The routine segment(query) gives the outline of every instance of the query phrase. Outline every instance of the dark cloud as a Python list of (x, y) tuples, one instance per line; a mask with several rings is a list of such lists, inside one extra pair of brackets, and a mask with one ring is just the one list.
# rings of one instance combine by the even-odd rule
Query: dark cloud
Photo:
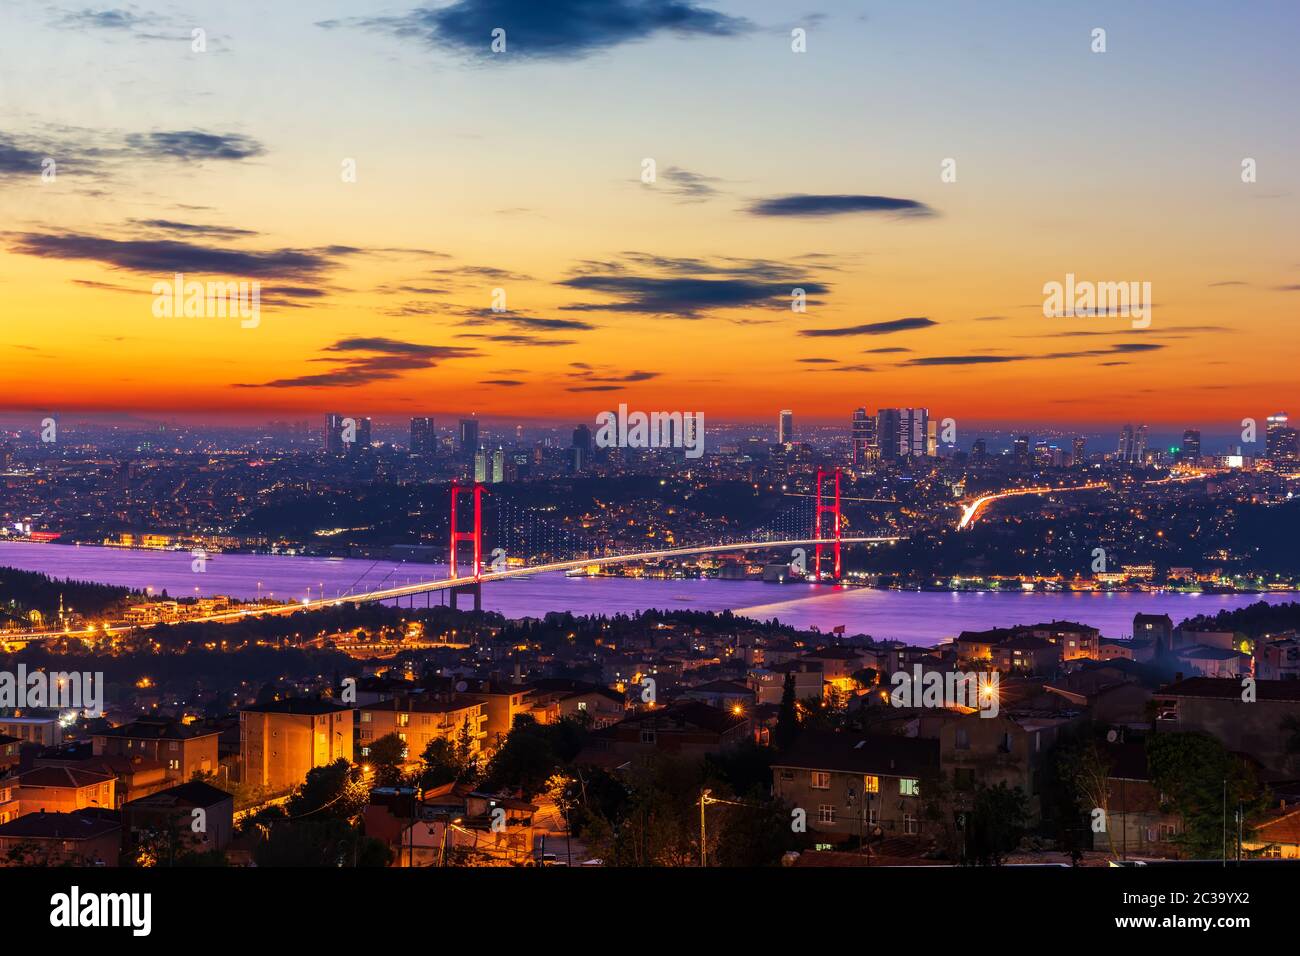
[(910, 317), (894, 320), (846, 327), (805, 329), (799, 331), (799, 335), (809, 337), (843, 337), (861, 335), (880, 335), (934, 326), (939, 323), (926, 317)]
[(646, 184), (646, 188), (653, 188), (666, 193), (678, 202), (687, 203), (697, 203), (711, 199), (721, 194), (720, 190), (712, 184), (722, 181), (715, 177), (705, 176), (677, 166), (670, 166), (658, 178), (656, 184)]
[(756, 200), (747, 208), (751, 214), (764, 216), (817, 217), (858, 213), (894, 213), (905, 216), (926, 216), (935, 214), (933, 210), (925, 204), (916, 200), (867, 195), (823, 195), (795, 194)]
[(274, 380), (256, 385), (241, 385), (247, 388), (319, 388), (352, 387), (400, 377), (402, 372), (436, 367), (442, 360), (478, 356), (477, 350), (451, 346), (438, 346), (407, 342), (384, 337), (353, 337), (340, 340), (324, 348), (325, 355), (310, 360), (314, 362), (337, 363), (336, 367), (327, 371)]
[(795, 361), (808, 364), (835, 364), (837, 360), (835, 359), (823, 357), (808, 357), (806, 358), (800, 358)]
[(567, 387), (566, 392), (601, 392), (622, 390), (625, 385), (652, 380), (659, 377), (661, 373), (651, 371), (637, 370), (626, 372), (602, 365), (596, 366), (583, 362), (574, 362), (569, 365), (574, 371), (568, 372), (568, 378), (575, 380), (575, 384)]
[(163, 219), (128, 219), (128, 223), (139, 227), (183, 235), (203, 236), (209, 238), (236, 238), (256, 236), (256, 231), (241, 228), (196, 224)]
[(529, 281), (532, 277), (500, 268), (485, 266), (456, 266), (433, 270), (429, 274), (443, 276), (456, 276), (488, 279), (494, 281)]
[(544, 339), (533, 335), (504, 333), (498, 334), (463, 333), (458, 337), (463, 338), (478, 339), (502, 344), (517, 345), (525, 345), (537, 347), (552, 347), (569, 346), (577, 344), (576, 340), (566, 339)]
[(489, 310), (482, 310), (479, 314), (472, 315), (458, 324), (465, 326), (479, 326), (502, 325), (526, 331), (587, 331), (598, 327), (584, 320), (536, 317), (510, 312), (493, 312)]
[[(610, 47), (664, 33), (686, 36), (736, 36), (752, 29), (748, 21), (716, 12), (686, 0), (546, 0), (458, 0), (438, 7), (423, 6), (401, 16), (351, 18), (318, 22), (324, 28), (352, 26), (380, 31), (436, 48), (448, 48), (478, 58), (495, 58), (505, 62), (515, 59), (578, 59)], [(505, 29), (506, 51), (500, 55), (491, 52), (492, 30)]]
[(45, 258), (96, 261), (108, 266), (144, 274), (202, 273), (253, 278), (272, 278), (310, 280), (337, 266), (341, 258), (362, 251), (351, 247), (333, 246), (316, 249), (297, 249), (287, 248), (256, 251), (221, 248), (173, 240), (118, 240), (80, 234), (3, 233), (12, 252)]
[(666, 315), (686, 319), (699, 319), (716, 310), (746, 308), (789, 309), (795, 288), (803, 289), (810, 305), (821, 304), (814, 296), (830, 291), (824, 283), (812, 281), (807, 271), (780, 262), (726, 258), (710, 261), (698, 259), (656, 256), (642, 253), (626, 253), (617, 261), (587, 261), (579, 264), (579, 273), (559, 283), (569, 288), (600, 293), (613, 297), (616, 301), (605, 303), (580, 303), (563, 306), (564, 311), (598, 311)]
[(60, 25), (84, 29), (129, 30), (147, 21), (128, 9), (106, 9), (97, 11), (88, 8), (78, 11), (65, 13), (58, 21)]
[(20, 145), (17, 140), (0, 132), (0, 177), (26, 175), (37, 177), (42, 171), (42, 161), (50, 154), (37, 151), (31, 148)]
[(905, 353), (913, 351), (912, 349), (903, 347), (881, 347), (877, 348), (867, 349), (863, 350), (863, 354), (882, 354)]
[(909, 366), (948, 366), (994, 364), (1031, 361), (1072, 359), (1077, 358), (1148, 352), (1165, 348), (1165, 345), (1157, 343), (1120, 343), (1101, 349), (1094, 349), (1066, 352), (1058, 352), (1039, 355), (1023, 354), (998, 355), (990, 354), (934, 356), (914, 358), (902, 364)]
[(479, 384), (501, 387), (515, 387), (522, 386), (527, 383), (519, 380), (505, 379), (488, 379), (483, 381)]
[(180, 130), (129, 134), (125, 140), (128, 147), (139, 154), (156, 158), (179, 159), (185, 161), (222, 160), (240, 160), (263, 155), (265, 150), (261, 143), (250, 137), (239, 134), (212, 133), (199, 130)]

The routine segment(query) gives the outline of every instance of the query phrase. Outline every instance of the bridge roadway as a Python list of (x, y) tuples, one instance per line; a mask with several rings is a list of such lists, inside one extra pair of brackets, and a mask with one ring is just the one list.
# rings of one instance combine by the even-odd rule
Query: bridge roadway
[[(411, 595), (518, 577), (636, 561), (753, 549), (775, 549), (808, 545), (834, 545), (834, 538), (761, 541), (692, 546), (619, 555), (587, 558), (484, 572), (477, 577), (467, 576), (434, 580), (342, 596), (269, 606), (247, 607), (184, 619), (180, 623), (229, 622), (252, 616), (293, 613), (302, 610), (312, 610), (354, 603), (391, 600)], [(111, 625), (101, 629), (0, 635), (0, 642), (16, 643), (65, 637), (89, 636), (94, 633), (124, 633), (136, 628), (151, 628), (156, 623), (135, 625)], [(901, 541), (901, 536), (869, 537), (846, 537), (840, 539), (841, 545)]]

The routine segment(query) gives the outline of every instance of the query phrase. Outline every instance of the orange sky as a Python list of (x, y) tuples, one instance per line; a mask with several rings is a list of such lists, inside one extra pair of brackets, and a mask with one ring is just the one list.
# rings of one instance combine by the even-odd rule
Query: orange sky
[[(1005, 15), (928, 30), (899, 13), (816, 26), (802, 60), (763, 29), (687, 40), (665, 35), (566, 60), (464, 63), (365, 30), (318, 29), (283, 10), (264, 21), (247, 9), (223, 24), (206, 59), (109, 31), (76, 33), (25, 21), (30, 40), (0, 72), (7, 89), (45, 91), (0, 116), (0, 275), (6, 409), (21, 412), (109, 411), (150, 415), (233, 414), (259, 419), (337, 410), (379, 416), (424, 413), (583, 420), (620, 401), (639, 408), (704, 411), (712, 420), (770, 419), (785, 406), (807, 419), (844, 420), (855, 406), (924, 405), (962, 421), (1212, 424), (1297, 405), (1292, 341), (1300, 292), (1293, 106), (1270, 83), (1286, 61), (1279, 24), (1257, 23), (1225, 52), (1234, 68), (1186, 76), (1179, 64), (1207, 41), (1152, 15), (1114, 21), (1128, 43), (1164, 44), (1106, 60), (1077, 47), (1058, 15), (1022, 7), (1015, 27), (1062, 45), (1025, 54)], [(150, 289), (180, 264), (190, 278), (260, 280), (266, 300), (256, 329), (222, 318), (156, 318)], [(1149, 281), (1154, 301), (1151, 327), (1134, 330), (1127, 318), (1044, 318), (1043, 285), (1071, 274), (1096, 282)], [(772, 214), (762, 204), (796, 195), (851, 198), (832, 212)], [(67, 76), (45, 77), (51, 50), (84, 65)], [(802, 314), (788, 307), (791, 289), (820, 288)], [(43, 183), (34, 162), (49, 155), (61, 162), (58, 178)], [(1258, 181), (1242, 182), (1241, 157), (1258, 157)], [(494, 289), (505, 290), (507, 312), (491, 312)], [(873, 208), (874, 196), (907, 202), (907, 208)], [(947, 157), (956, 158), (956, 182), (940, 177)], [(646, 157), (656, 162), (655, 182), (640, 181)], [(356, 159), (356, 182), (340, 175), (345, 159)], [(912, 69), (922, 52), (937, 64), (929, 72)]]

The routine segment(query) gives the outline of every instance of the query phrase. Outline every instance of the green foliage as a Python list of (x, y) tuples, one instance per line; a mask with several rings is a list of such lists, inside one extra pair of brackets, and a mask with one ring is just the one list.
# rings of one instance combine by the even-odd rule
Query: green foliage
[(306, 776), (304, 783), (298, 787), (288, 801), (285, 809), (290, 818), (297, 819), (312, 816), (342, 820), (350, 819), (360, 812), (366, 804), (368, 792), (362, 780), (362, 771), (341, 758), (331, 764), (311, 769)]
[[(1249, 768), (1239, 759), (1228, 752), (1218, 740), (1200, 733), (1159, 733), (1150, 738), (1147, 744), (1148, 763), (1153, 783), (1167, 800), (1166, 809), (1176, 813), (1182, 818), (1183, 830), (1176, 839), (1186, 856), (1196, 859), (1212, 859), (1223, 854), (1225, 813), (1230, 822), (1240, 803), (1248, 819), (1266, 808), (1266, 798)], [(1251, 827), (1245, 825), (1242, 832), (1248, 836)]]

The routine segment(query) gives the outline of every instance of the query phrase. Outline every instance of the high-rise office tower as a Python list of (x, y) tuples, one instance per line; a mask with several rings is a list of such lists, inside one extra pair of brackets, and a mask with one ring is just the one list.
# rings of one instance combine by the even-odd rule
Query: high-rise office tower
[(1121, 461), (1132, 464), (1140, 464), (1145, 458), (1147, 439), (1147, 425), (1139, 425), (1136, 429), (1130, 424), (1125, 424), (1121, 431), (1118, 449), (1118, 455)]
[(579, 448), (585, 453), (589, 453), (592, 446), (592, 433), (589, 426), (583, 424), (578, 426), (573, 430), (571, 447), (575, 448)]
[(900, 439), (901, 429), (901, 410), (894, 408), (882, 408), (877, 411), (876, 422), (876, 441), (881, 459), (887, 461), (898, 461), (902, 455)]
[(923, 458), (928, 454), (929, 420), (928, 409), (922, 408), (899, 408), (900, 417), (899, 440), (900, 455), (910, 458)]
[(1022, 467), (1027, 466), (1030, 462), (1030, 439), (1028, 435), (1020, 435), (1015, 438), (1013, 442), (1012, 455), (1014, 464)]
[(426, 456), (433, 456), (436, 449), (436, 437), (433, 417), (412, 417), (410, 421), (410, 450), (412, 454)]
[(1201, 456), (1201, 434), (1199, 430), (1189, 429), (1184, 432), (1179, 458), (1182, 463), (1193, 465), (1199, 464)]
[(972, 446), (971, 457), (974, 463), (978, 464), (982, 464), (986, 461), (987, 453), (986, 441), (982, 438), (977, 438)]
[(500, 483), (504, 481), (505, 465), (505, 453), (503, 448), (499, 447), (492, 453), (491, 474), (491, 483)]
[(852, 452), (852, 460), (855, 465), (864, 464), (872, 458), (872, 451), (876, 445), (876, 421), (874, 417), (868, 415), (865, 408), (858, 408), (853, 411), (851, 430)]
[(794, 433), (793, 413), (792, 410), (787, 409), (781, 411), (779, 415), (778, 428), (778, 444), (787, 445), (793, 443)]
[(1300, 432), (1289, 426), (1289, 415), (1285, 412), (1279, 412), (1267, 417), (1266, 454), (1271, 461), (1294, 461), (1300, 457)]
[(371, 445), (371, 427), (372, 423), (370, 417), (359, 417), (354, 419), (355, 426), (354, 441), (349, 449), (350, 453), (354, 453), (369, 449)]
[(937, 457), (938, 453), (938, 421), (930, 418), (927, 425), (926, 448), (926, 455), (930, 457)]
[(469, 461), (474, 461), (479, 445), (479, 422), (475, 419), (463, 419), (459, 420), (458, 448), (462, 460)]
[(1071, 463), (1074, 467), (1083, 467), (1086, 463), (1086, 441), (1084, 437), (1080, 436), (1073, 439)]
[(473, 455), (474, 481), (479, 482), (486, 482), (488, 477), (488, 472), (489, 466), (487, 452), (479, 448)]
[(324, 444), (326, 454), (343, 454), (345, 449), (343, 440), (344, 428), (344, 417), (335, 413), (325, 415)]

